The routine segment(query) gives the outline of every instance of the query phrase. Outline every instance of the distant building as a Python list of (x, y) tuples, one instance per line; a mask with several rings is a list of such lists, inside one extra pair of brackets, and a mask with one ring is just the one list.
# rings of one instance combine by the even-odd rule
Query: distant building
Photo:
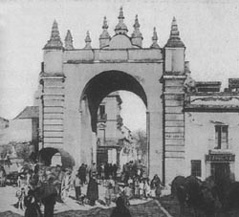
[(123, 135), (121, 130), (122, 124), (123, 126), (123, 121), (120, 115), (122, 101), (118, 92), (114, 92), (109, 95), (100, 103), (97, 114), (97, 164), (108, 162), (109, 163), (119, 163), (119, 152), (122, 148), (122, 144), (121, 139), (122, 141)]
[(122, 148), (120, 154), (120, 167), (122, 168), (124, 164), (125, 164), (130, 161), (135, 161), (139, 159), (140, 159), (140, 155), (139, 157), (135, 146), (135, 140), (132, 135), (131, 131), (128, 127), (124, 126), (122, 126), (121, 130), (123, 134), (122, 144)]
[(0, 140), (0, 144), (7, 144), (10, 142), (29, 142), (31, 141), (37, 148), (38, 144), (38, 138), (39, 118), (39, 110), (37, 106), (26, 106), (24, 110), (13, 119), (9, 121), (9, 127), (2, 131), (3, 134), (1, 139)]
[(0, 117), (0, 130), (2, 130), (8, 127), (9, 127), (9, 120), (8, 120), (4, 118)]

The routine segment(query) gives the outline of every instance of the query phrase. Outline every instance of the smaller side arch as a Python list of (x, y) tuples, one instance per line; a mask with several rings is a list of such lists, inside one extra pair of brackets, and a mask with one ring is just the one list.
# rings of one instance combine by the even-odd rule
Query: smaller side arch
[(52, 162), (52, 158), (55, 154), (59, 153), (61, 160), (62, 169), (63, 168), (70, 168), (72, 169), (75, 165), (75, 161), (73, 157), (66, 151), (63, 149), (59, 149), (48, 147), (49, 148), (44, 148), (39, 151), (39, 159), (40, 163), (43, 163), (43, 165), (48, 166), (50, 166)]

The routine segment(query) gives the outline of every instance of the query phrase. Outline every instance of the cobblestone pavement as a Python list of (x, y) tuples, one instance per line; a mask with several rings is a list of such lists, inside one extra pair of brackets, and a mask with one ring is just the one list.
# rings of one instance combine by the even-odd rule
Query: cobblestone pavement
[[(112, 203), (110, 207), (106, 207), (100, 204), (101, 203), (96, 203), (96, 206), (92, 207), (88, 205), (81, 205), (77, 204), (75, 200), (73, 199), (74, 191), (72, 191), (71, 196), (65, 203), (57, 203), (55, 207), (54, 213), (55, 213), (54, 217), (95, 217), (93, 216), (102, 217), (109, 217), (115, 204), (116, 203)], [(128, 206), (133, 217), (171, 217), (158, 201), (154, 200), (148, 200), (132, 200), (130, 201), (132, 205)], [(0, 189), (0, 217), (20, 217), (24, 216), (24, 212), (20, 209), (16, 209), (13, 205), (18, 201), (15, 195), (17, 188), (8, 186)], [(103, 199), (103, 190), (104, 189), (100, 188), (100, 198)], [(83, 188), (83, 194), (86, 189)]]

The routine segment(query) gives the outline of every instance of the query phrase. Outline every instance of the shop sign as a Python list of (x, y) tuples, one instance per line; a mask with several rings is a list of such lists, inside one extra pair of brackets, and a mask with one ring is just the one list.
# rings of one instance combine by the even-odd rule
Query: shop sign
[(235, 155), (229, 154), (208, 154), (210, 155), (206, 155), (206, 161), (221, 162), (221, 161), (225, 162), (226, 160), (226, 162), (231, 161), (235, 161)]

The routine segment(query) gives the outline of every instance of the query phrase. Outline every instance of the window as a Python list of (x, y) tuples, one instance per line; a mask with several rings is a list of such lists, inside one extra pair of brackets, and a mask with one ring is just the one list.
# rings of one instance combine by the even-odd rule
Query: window
[(105, 113), (105, 105), (100, 105), (100, 116), (102, 117)]
[(201, 160), (191, 160), (191, 175), (194, 176), (201, 177)]
[(215, 149), (227, 149), (228, 147), (228, 126), (226, 125), (216, 125), (215, 128), (215, 135), (216, 145)]
[(100, 105), (98, 112), (98, 121), (106, 121), (107, 116), (106, 118), (105, 108), (105, 105)]
[(100, 138), (100, 139), (104, 144), (105, 138), (105, 129), (99, 129), (98, 132), (98, 138)]

